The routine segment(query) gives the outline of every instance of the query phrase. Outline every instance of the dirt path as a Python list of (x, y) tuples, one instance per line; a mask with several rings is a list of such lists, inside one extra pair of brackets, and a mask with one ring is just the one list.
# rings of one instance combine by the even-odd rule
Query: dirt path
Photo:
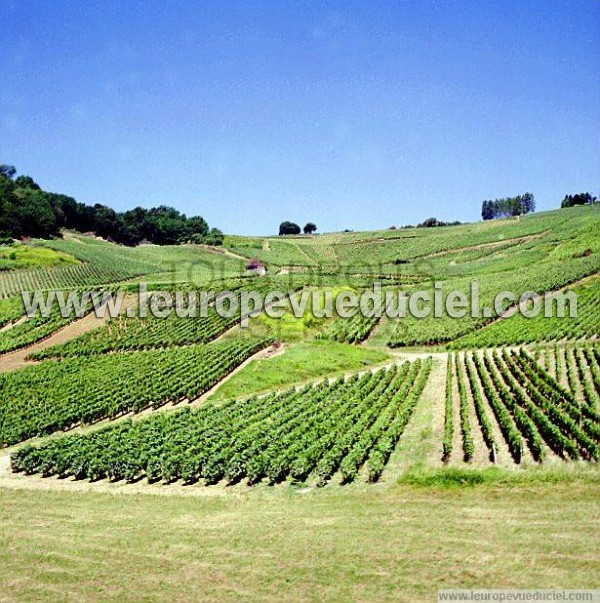
[(18, 319), (10, 322), (9, 322), (0, 328), (0, 333), (8, 331), (14, 327), (18, 326), (18, 325), (22, 324), (28, 320), (28, 316), (23, 316)]
[(437, 252), (430, 254), (419, 256), (414, 259), (425, 259), (444, 256), (462, 252), (474, 251), (482, 249), (489, 249), (493, 250), (497, 248), (510, 244), (509, 246), (514, 246), (540, 238), (546, 235), (550, 231), (543, 231), (543, 232), (521, 237), (510, 238), (473, 245)]
[(208, 245), (198, 244), (197, 246), (207, 251), (216, 255), (225, 256), (244, 261), (245, 263), (249, 262), (249, 258), (242, 255), (236, 253), (224, 247), (216, 247)]
[[(443, 425), (444, 404), (440, 402), (439, 387), (442, 383), (442, 392), (445, 385), (445, 377), (446, 365), (445, 358), (437, 357), (433, 361), (430, 375), (411, 418), (395, 449), (392, 453), (380, 480), (381, 483), (393, 483), (413, 465), (426, 462), (437, 468), (441, 467), (441, 448)], [(440, 421), (440, 412), (442, 416)]]
[(426, 462), (428, 466), (437, 467), (442, 467), (442, 447), (444, 435), (445, 423), (445, 390), (448, 358), (445, 354), (437, 357), (433, 365), (432, 370), (425, 388), (422, 395), (426, 400), (430, 401), (432, 418), (430, 423), (431, 431), (431, 441), (426, 457)]
[(464, 352), (460, 354), (460, 361), (457, 370), (460, 370), (464, 384), (467, 402), (469, 423), (471, 431), (472, 440), (474, 445), (474, 453), (470, 464), (477, 467), (484, 467), (490, 465), (490, 452), (484, 440), (479, 420), (476, 412), (468, 375), (464, 361)]
[[(45, 349), (54, 345), (58, 345), (63, 344), (77, 337), (101, 326), (110, 318), (107, 312), (101, 319), (93, 312), (91, 312), (80, 319), (76, 319), (67, 325), (56, 331), (48, 337), (29, 346), (4, 354), (0, 355), (0, 373), (5, 372), (11, 372), (30, 365), (36, 364), (37, 362), (25, 359), (30, 354)], [(126, 296), (123, 302), (122, 309), (126, 309), (135, 305), (138, 302), (134, 296)]]
[(55, 332), (47, 338), (31, 345), (0, 356), (0, 372), (8, 372), (20, 369), (26, 366), (35, 364), (36, 363), (25, 358), (30, 354), (45, 349), (51, 346), (65, 343), (70, 340), (102, 325), (106, 321), (96, 317), (93, 312), (80, 319), (75, 320), (64, 327)]

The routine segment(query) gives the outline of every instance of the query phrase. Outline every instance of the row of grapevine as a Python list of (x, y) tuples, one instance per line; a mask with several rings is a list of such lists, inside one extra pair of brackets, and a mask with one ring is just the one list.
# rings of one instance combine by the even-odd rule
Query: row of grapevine
[(456, 360), (455, 364), (458, 387), (460, 408), (460, 426), (462, 435), (463, 449), (463, 460), (467, 462), (471, 461), (475, 451), (471, 428), (469, 413), (469, 404), (466, 391), (461, 363)]
[(557, 395), (550, 397), (544, 394), (541, 380), (533, 380), (524, 372), (522, 364), (514, 353), (504, 351), (501, 356), (495, 352), (496, 361), (505, 379), (519, 403), (526, 411), (532, 419), (546, 443), (555, 453), (564, 458), (568, 457), (575, 459), (581, 458), (598, 460), (600, 453), (597, 442), (590, 438), (572, 417), (561, 403), (565, 401)]
[(489, 456), (491, 461), (495, 462), (497, 444), (494, 437), (492, 426), (486, 408), (479, 383), (477, 374), (472, 361), (467, 357), (465, 357), (465, 366), (467, 370), (468, 380), (472, 399), (481, 430), (484, 441), (489, 450)]
[(324, 330), (317, 335), (317, 339), (324, 339), (336, 341), (344, 343), (359, 343), (367, 339), (372, 331), (378, 323), (380, 319), (376, 316), (372, 317), (365, 317), (358, 311), (353, 317), (346, 319), (337, 319), (329, 324)]
[(10, 445), (32, 437), (70, 428), (79, 423), (88, 424), (106, 417), (113, 418), (129, 411), (138, 412), (150, 406), (157, 408), (169, 402), (175, 403), (196, 398), (222, 379), (237, 366), (258, 351), (270, 344), (270, 340), (255, 340), (249, 339), (209, 345), (103, 355), (93, 357), (71, 358), (61, 361), (48, 361), (11, 373), (0, 374), (0, 444)]
[(600, 404), (600, 350), (595, 346), (594, 348), (585, 348), (584, 351), (585, 358), (588, 364), (591, 375), (591, 378), (594, 390), (596, 393), (596, 402), (595, 407), (598, 411)]
[(487, 353), (484, 358), (484, 363), (494, 385), (497, 390), (502, 402), (512, 415), (515, 423), (525, 440), (532, 456), (535, 461), (542, 461), (546, 453), (537, 425), (523, 407), (527, 402), (522, 396), (516, 395), (509, 380), (510, 374), (507, 375), (503, 368), (498, 366), (497, 362), (498, 358), (496, 354), (492, 357)]
[(445, 388), (445, 417), (443, 443), (442, 461), (445, 462), (449, 461), (452, 453), (454, 428), (453, 413), (454, 400), (453, 391), (453, 356), (448, 353), (447, 360), (446, 385)]
[(56, 289), (71, 289), (92, 286), (121, 281), (136, 275), (129, 272), (108, 266), (84, 263), (30, 270), (21, 270), (9, 271), (0, 273), (0, 299), (18, 295), (23, 291), (32, 291)]
[(554, 381), (524, 350), (520, 350), (514, 358), (518, 364), (518, 370), (523, 372), (541, 393), (546, 403), (551, 403), (562, 410), (564, 410), (577, 425), (576, 430), (580, 426), (591, 438), (600, 439), (600, 416), (595, 407), (585, 403), (580, 403), (573, 394)]
[(481, 329), (467, 335), (452, 343), (450, 347), (455, 349), (492, 347), (536, 342), (589, 338), (597, 336), (600, 332), (600, 314), (597, 309), (600, 302), (600, 281), (596, 280), (584, 286), (575, 288), (573, 292), (577, 295), (577, 317), (571, 317), (567, 314), (563, 317), (556, 316), (545, 317), (543, 311), (535, 318), (527, 318), (519, 314), (506, 319), (501, 319)]
[(410, 418), (427, 379), (431, 364), (429, 359), (349, 378), (256, 398), (219, 405), (208, 403), (197, 409), (155, 414), (140, 420), (126, 420), (89, 434), (74, 434), (52, 439), (39, 446), (25, 446), (11, 455), (13, 471), (89, 479), (136, 480), (145, 476), (149, 481), (184, 481), (191, 484), (201, 479), (208, 484), (223, 480), (231, 484), (244, 480), (253, 484), (265, 479), (272, 484), (288, 478), (299, 482), (312, 478), (322, 486), (338, 473), (345, 482), (355, 480), (363, 466), (370, 482), (378, 479)]
[(0, 329), (6, 328), (12, 323), (20, 319), (24, 313), (24, 308), (22, 298), (19, 296), (15, 296), (7, 299), (0, 300)]
[(535, 347), (534, 352), (536, 358), (547, 373), (558, 383), (564, 383), (564, 391), (568, 390), (573, 397), (596, 411), (600, 408), (600, 366), (598, 360), (600, 354), (598, 346), (585, 342), (568, 342), (563, 345), (548, 346), (543, 344)]
[(115, 352), (142, 350), (180, 345), (201, 344), (210, 342), (239, 321), (239, 315), (224, 319), (213, 309), (209, 309), (207, 317), (180, 318), (173, 314), (163, 319), (150, 316), (146, 318), (120, 316), (109, 321), (97, 329), (88, 332), (64, 344), (50, 347), (30, 355), (30, 359), (39, 360), (53, 358), (64, 358), (74, 356), (87, 356)]
[[(516, 406), (505, 386), (501, 384), (496, 373), (492, 370), (486, 355), (485, 362), (477, 355), (473, 354), (472, 359), (484, 391), (485, 397), (494, 414), (495, 418), (513, 459), (516, 464), (520, 463), (523, 455), (523, 443), (520, 431), (525, 434), (532, 435), (532, 426), (526, 415)], [(542, 458), (538, 456), (536, 460)]]
[(22, 348), (44, 339), (71, 322), (74, 318), (63, 318), (59, 310), (55, 308), (47, 318), (36, 316), (19, 322), (0, 332), (0, 355), (15, 350)]
[(425, 365), (425, 370), (420, 373), (415, 380), (415, 383), (411, 391), (407, 395), (397, 396), (402, 402), (394, 419), (385, 426), (383, 434), (377, 441), (369, 454), (367, 463), (368, 481), (373, 482), (378, 481), (388, 460), (411, 417), (420, 395), (425, 386), (429, 373), (432, 364), (428, 361)]
[[(587, 347), (587, 353), (580, 351), (573, 356), (574, 371), (586, 376), (581, 378), (592, 404), (585, 398), (580, 402), (573, 393), (555, 381), (551, 375), (524, 350), (464, 354), (462, 358), (457, 354), (454, 358), (459, 395), (461, 432), (463, 440), (463, 460), (470, 461), (474, 455), (472, 432), (469, 416), (472, 404), (478, 420), (478, 426), (493, 461), (500, 443), (495, 439), (493, 422), (495, 421), (514, 461), (519, 464), (523, 457), (523, 441), (525, 441), (533, 459), (538, 462), (545, 458), (548, 448), (564, 459), (600, 460), (600, 415), (595, 404), (597, 392), (592, 372), (587, 369), (594, 365), (596, 347)], [(442, 447), (442, 459), (445, 463), (450, 459), (452, 435), (452, 361), (449, 360), (446, 384), (446, 425)], [(466, 373), (470, 391), (465, 386), (463, 368)], [(493, 412), (493, 420), (488, 410)], [(586, 356), (590, 358), (585, 364)]]

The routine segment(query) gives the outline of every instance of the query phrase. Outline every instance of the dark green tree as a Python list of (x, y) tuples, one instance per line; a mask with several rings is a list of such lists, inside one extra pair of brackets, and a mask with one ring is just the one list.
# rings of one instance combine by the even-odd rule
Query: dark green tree
[(29, 176), (23, 175), (19, 175), (15, 180), (15, 185), (19, 188), (29, 188), (39, 190), (42, 188)]
[(26, 236), (42, 238), (47, 238), (57, 233), (56, 224), (56, 219), (51, 206), (44, 192), (40, 190), (30, 189), (18, 189), (14, 192), (18, 200), (15, 209), (17, 218), (20, 224), (20, 232), (21, 236)]
[(300, 234), (301, 230), (299, 226), (291, 221), (285, 221), (280, 224), (279, 231), (279, 236), (286, 235), (295, 235)]
[(16, 169), (14, 166), (5, 164), (0, 164), (0, 176), (3, 176), (9, 179), (13, 179), (16, 173)]
[(566, 195), (561, 203), (561, 208), (577, 206), (581, 205), (590, 204), (597, 202), (597, 198), (587, 191), (586, 193), (580, 193), (572, 195)]

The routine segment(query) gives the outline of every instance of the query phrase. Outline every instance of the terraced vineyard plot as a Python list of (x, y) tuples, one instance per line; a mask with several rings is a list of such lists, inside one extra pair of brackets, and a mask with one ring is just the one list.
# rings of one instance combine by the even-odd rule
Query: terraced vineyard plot
[(137, 274), (117, 267), (84, 263), (64, 266), (31, 270), (19, 270), (0, 273), (0, 299), (20, 294), (21, 291), (31, 291), (55, 289), (70, 289), (116, 282), (127, 279)]
[(25, 347), (31, 344), (42, 340), (69, 323), (75, 319), (69, 318), (63, 318), (58, 310), (52, 312), (48, 318), (44, 318), (40, 316), (28, 319), (5, 330), (0, 333), (0, 355), (4, 353)]
[[(487, 275), (478, 281), (479, 287), (479, 306), (491, 308), (491, 317), (486, 318), (481, 311), (480, 317), (471, 317), (470, 310), (463, 318), (451, 318), (442, 304), (442, 316), (435, 318), (432, 311), (424, 318), (416, 318), (407, 313), (406, 318), (394, 319), (390, 321), (390, 328), (388, 332), (388, 345), (395, 347), (426, 344), (439, 344), (451, 341), (450, 348), (459, 349), (476, 346), (478, 335), (503, 323), (511, 323), (513, 317), (486, 327), (495, 318), (494, 299), (500, 291), (511, 291), (518, 297), (528, 291), (543, 292), (556, 290), (596, 273), (600, 268), (600, 255), (594, 256), (542, 262), (511, 272), (505, 271)], [(468, 296), (472, 281), (470, 277), (444, 281), (443, 290), (446, 294), (452, 291), (461, 291)], [(513, 341), (509, 336), (506, 340), (493, 337), (481, 342), (487, 346), (508, 344)], [(433, 285), (428, 284), (424, 289), (434, 299)], [(558, 318), (558, 322), (562, 321), (568, 324), (568, 320)], [(595, 317), (592, 319), (593, 325), (597, 324)], [(542, 318), (541, 322), (552, 320)], [(507, 301), (505, 309), (511, 305)], [(477, 328), (482, 330), (473, 333)], [(527, 324), (530, 319), (524, 319)]]
[(197, 282), (206, 282), (215, 279), (239, 275), (244, 272), (244, 261), (229, 256), (212, 253), (201, 246), (189, 245), (165, 246), (144, 245), (133, 248), (121, 246), (68, 232), (65, 239), (35, 240), (36, 245), (66, 253), (79, 259), (83, 263), (29, 270), (19, 270), (0, 272), (0, 299), (26, 291), (88, 287), (128, 280), (142, 275), (168, 273), (174, 275), (171, 280), (179, 282), (193, 280)]
[(450, 228), (429, 229), (425, 228), (414, 228), (372, 233), (352, 233), (338, 240), (338, 252), (342, 265), (360, 265), (368, 257), (371, 263), (385, 264), (400, 260), (408, 260), (479, 245), (538, 234), (552, 227), (558, 229), (563, 223), (568, 230), (570, 221), (575, 225), (580, 212), (558, 214), (549, 213), (527, 216), (517, 221), (513, 219), (493, 221), (482, 224), (466, 224)]
[(317, 335), (317, 339), (326, 339), (346, 343), (359, 343), (367, 339), (369, 335), (381, 319), (377, 317), (368, 317), (362, 316), (359, 312), (352, 317), (348, 319), (340, 319), (336, 320), (327, 326), (322, 332)]
[(307, 253), (304, 249), (305, 245), (301, 246), (297, 244), (293, 238), (286, 240), (274, 238), (256, 239), (244, 237), (227, 237), (225, 243), (232, 251), (249, 259), (254, 258), (258, 259), (269, 265), (280, 266), (309, 266), (316, 267), (319, 265), (313, 254)]
[(92, 304), (89, 300), (78, 309), (78, 315), (63, 317), (59, 306), (53, 307), (47, 318), (39, 315), (30, 318), (26, 317), (23, 303), (20, 297), (14, 297), (3, 302), (12, 313), (13, 323), (0, 330), (0, 355), (12, 351), (22, 348), (43, 340), (80, 317), (86, 314), (92, 310)]
[(244, 479), (250, 484), (266, 479), (272, 484), (288, 477), (299, 482), (314, 478), (321, 485), (339, 473), (345, 483), (356, 479), (363, 466), (368, 481), (377, 481), (413, 413), (430, 371), (431, 359), (333, 382), (239, 402), (230, 401), (221, 406), (207, 404), (197, 410), (158, 414), (139, 421), (126, 421), (87, 435), (76, 434), (56, 439), (38, 447), (26, 446), (12, 455), (12, 470), (97, 480), (103, 478), (133, 480), (145, 476), (150, 480), (195, 482), (200, 479), (213, 483), (224, 480), (232, 484)]
[(15, 322), (23, 316), (24, 312), (24, 308), (22, 300), (20, 296), (17, 296), (1, 300), (0, 301), (0, 330), (11, 323)]
[(535, 347), (535, 354), (539, 363), (557, 382), (562, 383), (579, 402), (587, 405), (596, 410), (600, 410), (600, 352), (598, 346), (579, 342), (570, 342), (563, 345), (546, 346), (544, 345)]
[[(180, 345), (202, 344), (212, 341), (232, 326), (240, 322), (239, 312), (230, 317), (222, 317), (213, 307), (209, 307), (206, 317), (199, 316), (193, 317), (179, 316), (174, 312), (165, 318), (154, 317), (151, 313), (146, 318), (121, 316), (110, 320), (104, 325), (64, 344), (47, 348), (31, 355), (31, 359), (39, 360), (51, 358), (62, 358), (74, 356), (88, 356), (102, 353), (141, 350), (156, 348), (165, 348)], [(239, 303), (241, 291), (249, 288), (258, 292), (265, 293), (269, 290), (264, 283), (252, 282), (251, 286), (237, 283), (237, 288), (228, 290), (236, 295)]]
[(321, 243), (317, 238), (316, 242), (313, 238), (313, 240), (299, 240), (297, 243), (298, 247), (320, 267), (325, 269), (339, 267), (339, 260), (334, 246), (327, 243)]
[(452, 343), (450, 347), (457, 349), (480, 347), (492, 347), (506, 345), (556, 340), (588, 338), (600, 335), (600, 313), (598, 309), (600, 302), (600, 280), (596, 280), (573, 290), (577, 297), (577, 316), (572, 318), (568, 316), (562, 317), (544, 317), (543, 312), (535, 318), (527, 318), (520, 314), (516, 314), (508, 318), (499, 320), (479, 330), (464, 336)]
[(111, 320), (105, 325), (76, 338), (64, 344), (50, 347), (32, 354), (30, 358), (36, 360), (52, 358), (64, 358), (74, 356), (88, 356), (110, 352), (117, 352), (141, 350), (179, 345), (201, 344), (210, 342), (239, 321), (239, 317), (221, 318), (214, 309), (210, 309), (206, 318), (180, 318), (174, 314), (164, 319), (151, 316), (147, 318), (133, 318), (121, 317)]
[(0, 374), (0, 444), (10, 445), (29, 438), (67, 429), (79, 423), (89, 424), (106, 417), (114, 417), (129, 411), (137, 412), (149, 406), (157, 408), (167, 403), (194, 399), (209, 389), (250, 356), (269, 345), (270, 340), (249, 340), (172, 349), (104, 355), (85, 358), (73, 358), (61, 361), (49, 361), (11, 373)]
[[(515, 463), (520, 463), (526, 445), (535, 461), (541, 461), (551, 452), (564, 459), (600, 460), (600, 417), (592, 382), (587, 381), (587, 392), (595, 397), (580, 404), (572, 394), (557, 382), (522, 348), (519, 352), (507, 351), (479, 354), (475, 353), (454, 356), (459, 384), (462, 437), (465, 461), (469, 461), (473, 456), (471, 429), (479, 429), (493, 461), (499, 445), (506, 445)], [(451, 455), (451, 443), (453, 430), (452, 415), (448, 410), (452, 405), (448, 399), (452, 391), (451, 381), (453, 373), (449, 368), (447, 377), (446, 424), (442, 460), (448, 461)], [(468, 407), (470, 403), (474, 405), (478, 426), (470, 425), (468, 421)], [(460, 366), (464, 367), (468, 380), (470, 392), (468, 396), (461, 375)], [(498, 426), (504, 440), (501, 444), (494, 436), (494, 420)]]

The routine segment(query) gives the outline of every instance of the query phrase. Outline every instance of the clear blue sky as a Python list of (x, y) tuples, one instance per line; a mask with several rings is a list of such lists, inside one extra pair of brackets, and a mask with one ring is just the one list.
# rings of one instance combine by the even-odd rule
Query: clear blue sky
[(101, 2), (0, 0), (0, 162), (14, 164), (49, 190), (67, 193), (88, 204), (105, 203), (119, 210), (168, 203), (189, 214), (200, 214), (228, 233), (266, 234), (275, 232), (281, 220), (315, 221), (321, 230), (366, 229), (414, 223), (431, 216), (468, 221), (479, 219), (481, 200), (533, 191), (540, 210), (556, 207), (566, 192), (600, 191), (600, 2), (595, 0), (479, 1), (207, 2)]

